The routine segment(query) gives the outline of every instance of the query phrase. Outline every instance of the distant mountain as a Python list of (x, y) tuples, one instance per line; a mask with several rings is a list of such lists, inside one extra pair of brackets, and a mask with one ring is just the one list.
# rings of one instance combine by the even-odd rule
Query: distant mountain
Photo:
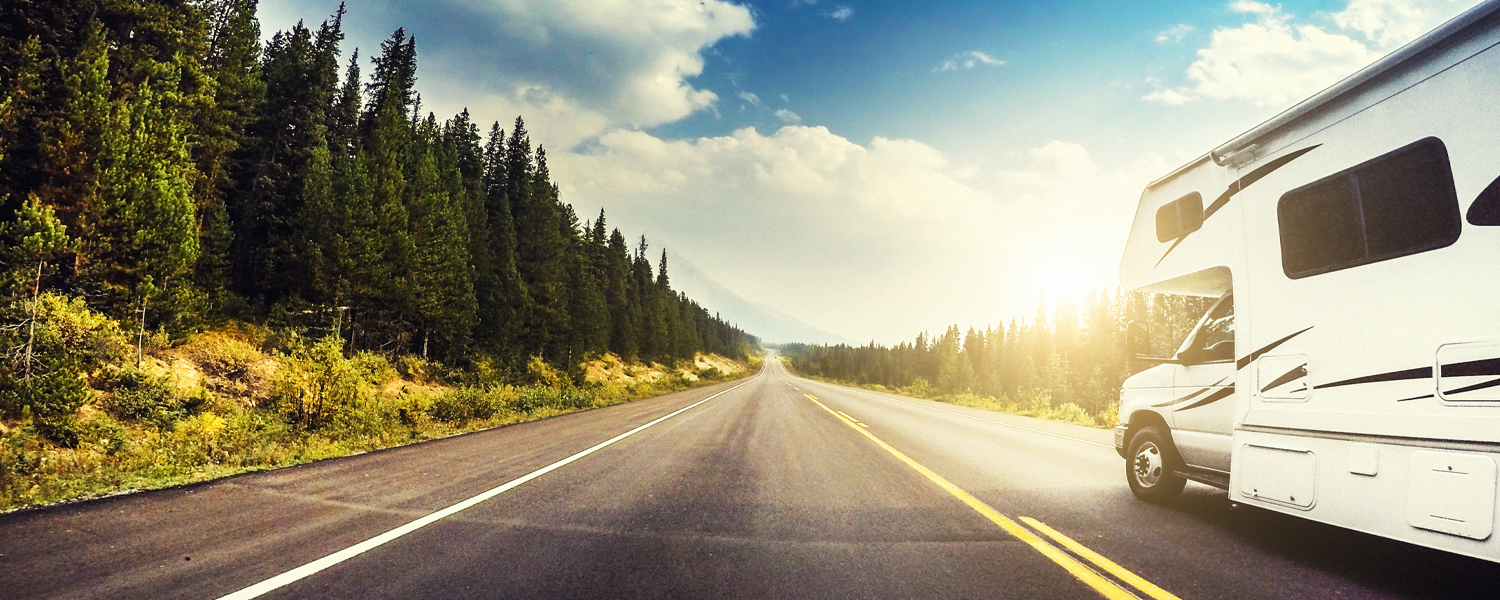
[[(712, 313), (718, 313), (723, 320), (732, 324), (768, 343), (799, 342), (818, 344), (857, 344), (853, 340), (822, 330), (774, 308), (750, 301), (719, 284), (673, 250), (668, 248), (669, 277), (673, 288), (684, 293)], [(652, 240), (652, 244), (661, 244), (656, 240)]]

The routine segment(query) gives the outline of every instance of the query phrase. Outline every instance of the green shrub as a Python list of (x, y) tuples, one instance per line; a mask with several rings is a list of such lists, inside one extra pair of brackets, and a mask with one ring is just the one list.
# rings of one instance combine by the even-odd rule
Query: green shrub
[(190, 409), (175, 394), (170, 381), (167, 377), (154, 375), (137, 369), (128, 369), (115, 376), (113, 391), (103, 405), (110, 413), (120, 418), (141, 420), (151, 422), (160, 427), (169, 427), (176, 421), (186, 416)]
[(125, 427), (109, 415), (101, 413), (97, 413), (89, 417), (77, 420), (78, 445), (92, 444), (107, 456), (113, 456), (123, 449), (129, 438), (129, 433)]
[(532, 386), (527, 386), (520, 389), (514, 405), (517, 410), (523, 412), (528, 412), (555, 405), (557, 395), (556, 390), (548, 387)]
[(92, 369), (101, 362), (118, 359), (129, 355), (133, 345), (130, 338), (113, 319), (90, 309), (82, 299), (72, 299), (44, 292), (37, 301), (38, 341), (42, 341), (44, 333), (47, 338), (46, 349), (38, 347), (38, 351), (63, 351), (78, 359), (86, 369)]
[(917, 377), (910, 386), (908, 386), (901, 391), (905, 394), (921, 398), (926, 398), (931, 396), (935, 390), (931, 384), (926, 379), (921, 377)]
[(1056, 408), (1051, 410), (1046, 416), (1046, 418), (1078, 424), (1092, 427), (1097, 425), (1092, 416), (1080, 406), (1071, 402), (1066, 402)]
[(553, 388), (563, 385), (566, 375), (549, 365), (540, 356), (532, 356), (527, 365), (527, 380), (531, 383)]
[(247, 341), (219, 332), (193, 335), (178, 351), (191, 360), (206, 374), (227, 379), (239, 379), (244, 377), (255, 364), (265, 359), (265, 354), (261, 352), (258, 346)]
[(349, 359), (359, 375), (370, 383), (379, 383), (387, 381), (398, 376), (399, 372), (383, 355), (373, 352), (363, 351), (357, 353)]
[(420, 356), (400, 356), (396, 361), (395, 368), (398, 373), (407, 379), (417, 383), (426, 384), (436, 381), (438, 375), (442, 370), (441, 365), (433, 361), (428, 361)]
[(19, 499), (33, 486), (32, 475), (41, 467), (44, 454), (40, 434), (32, 427), (18, 427), (0, 435), (0, 505), (9, 506), (17, 504)]
[(559, 408), (563, 409), (578, 410), (590, 408), (594, 405), (595, 396), (590, 390), (573, 387), (563, 387), (559, 392), (557, 400)]
[(39, 422), (39, 427), (47, 436), (59, 441), (54, 435), (68, 435), (66, 424), (51, 422), (71, 418), (78, 408), (94, 398), (83, 378), (106, 360), (123, 356), (128, 348), (116, 323), (99, 313), (90, 310), (83, 301), (44, 293), (35, 302), (25, 301), (18, 312), (29, 319), (0, 339), (8, 347), (18, 348), (0, 368), (0, 412), (15, 418), (24, 412)]
[(1100, 424), (1106, 427), (1114, 427), (1121, 424), (1119, 417), (1119, 402), (1110, 402), (1104, 409), (1097, 418)]
[(272, 397), (276, 406), (288, 421), (303, 429), (317, 429), (327, 424), (331, 417), (339, 411), (355, 407), (363, 398), (370, 395), (370, 383), (365, 377), (364, 363), (345, 358), (342, 354), (343, 340), (336, 336), (328, 336), (309, 346), (305, 344), (282, 358), (283, 364), (272, 386)]
[(441, 422), (454, 423), (491, 418), (504, 409), (508, 399), (501, 389), (494, 388), (490, 389), (467, 387), (449, 391), (436, 399), (427, 411), (433, 418)]

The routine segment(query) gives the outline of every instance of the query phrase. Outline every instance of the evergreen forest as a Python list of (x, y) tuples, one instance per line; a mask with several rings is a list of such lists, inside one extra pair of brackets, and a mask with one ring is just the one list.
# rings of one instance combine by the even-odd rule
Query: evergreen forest
[(754, 367), (754, 338), (670, 287), (667, 255), (608, 227), (604, 212), (580, 220), (551, 177), (545, 149), (533, 143), (522, 119), (483, 127), (466, 111), (443, 120), (421, 107), (417, 39), (398, 28), (373, 53), (343, 48), (345, 7), (314, 27), (302, 24), (263, 38), (255, 0), (10, 0), (0, 3), (0, 510), (132, 489), (153, 488), (354, 453), (604, 406), (738, 377)]
[[(443, 120), (421, 109), (416, 39), (398, 28), (371, 57), (343, 50), (344, 7), (319, 25), (278, 32), (263, 44), (254, 0), (73, 0), (6, 2), (0, 13), (0, 309), (8, 325), (26, 321), (25, 303), (45, 292), (75, 298), (132, 329), (178, 337), (229, 318), (341, 335), (348, 351), (369, 350), (463, 364), (484, 358), (515, 369), (534, 356), (564, 368), (608, 351), (628, 359), (669, 362), (702, 352), (742, 358), (752, 338), (670, 287), (665, 252), (653, 263), (643, 236), (636, 244), (607, 226), (604, 213), (582, 223), (550, 177), (545, 149), (532, 145), (523, 121), (483, 128), (465, 112)], [(24, 346), (17, 327), (10, 327), (7, 348)], [(31, 361), (30, 352), (11, 352), (9, 359)]]
[(1125, 326), (1131, 321), (1146, 322), (1152, 333), (1152, 356), (1170, 356), (1215, 299), (1134, 292), (1090, 293), (1080, 306), (1071, 298), (1059, 297), (1052, 304), (1050, 314), (1045, 299), (1039, 300), (1035, 318), (1014, 320), (1007, 325), (963, 332), (951, 325), (942, 335), (919, 334), (913, 342), (888, 347), (871, 344), (864, 347), (788, 344), (780, 346), (793, 368), (806, 375), (900, 390), (917, 396), (953, 399), (990, 407), (1104, 424), (1116, 419), (1121, 384), (1126, 377), (1150, 365), (1130, 358), (1125, 351)]

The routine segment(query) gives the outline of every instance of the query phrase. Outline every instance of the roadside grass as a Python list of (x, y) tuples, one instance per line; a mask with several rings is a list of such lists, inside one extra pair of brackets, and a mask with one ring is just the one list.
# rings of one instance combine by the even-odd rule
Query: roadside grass
[[(75, 410), (38, 415), (24, 405), (18, 419), (0, 421), (0, 512), (132, 491), (161, 488), (344, 456), (618, 404), (731, 379), (749, 372), (750, 366), (720, 357), (702, 355), (675, 365), (628, 363), (610, 354), (583, 363), (575, 373), (563, 373), (535, 359), (521, 376), (504, 376), (486, 364), (460, 371), (409, 356), (394, 360), (366, 351), (345, 357), (339, 338), (304, 339), (285, 332), (275, 333), (243, 325), (193, 336), (178, 345), (154, 348), (137, 367), (129, 352), (115, 352), (79, 377), (88, 382), (84, 401)], [(118, 331), (103, 327), (89, 344), (118, 349), (130, 346)]]
[(1118, 415), (1118, 404), (1112, 403), (1099, 413), (1093, 414), (1074, 402), (1064, 402), (1054, 405), (1050, 392), (1045, 390), (1036, 391), (1022, 390), (1014, 400), (1007, 395), (997, 397), (967, 393), (948, 394), (935, 391), (926, 381), (919, 378), (913, 385), (903, 387), (891, 388), (878, 384), (864, 384), (798, 373), (801, 377), (832, 384), (943, 402), (960, 406), (1070, 423), (1097, 428), (1112, 428), (1119, 424)]

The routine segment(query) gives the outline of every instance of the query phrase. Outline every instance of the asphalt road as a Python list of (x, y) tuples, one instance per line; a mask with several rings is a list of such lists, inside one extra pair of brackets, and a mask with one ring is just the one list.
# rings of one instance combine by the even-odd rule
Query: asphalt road
[(1500, 566), (1253, 509), (1231, 509), (1223, 492), (1193, 483), (1176, 503), (1160, 506), (1137, 502), (1129, 492), (1109, 432), (797, 380), (772, 360), (757, 377), (622, 405), (380, 452), (178, 488), (0, 515), (0, 598), (324, 598), (1101, 598), (1451, 598), (1500, 596)]

